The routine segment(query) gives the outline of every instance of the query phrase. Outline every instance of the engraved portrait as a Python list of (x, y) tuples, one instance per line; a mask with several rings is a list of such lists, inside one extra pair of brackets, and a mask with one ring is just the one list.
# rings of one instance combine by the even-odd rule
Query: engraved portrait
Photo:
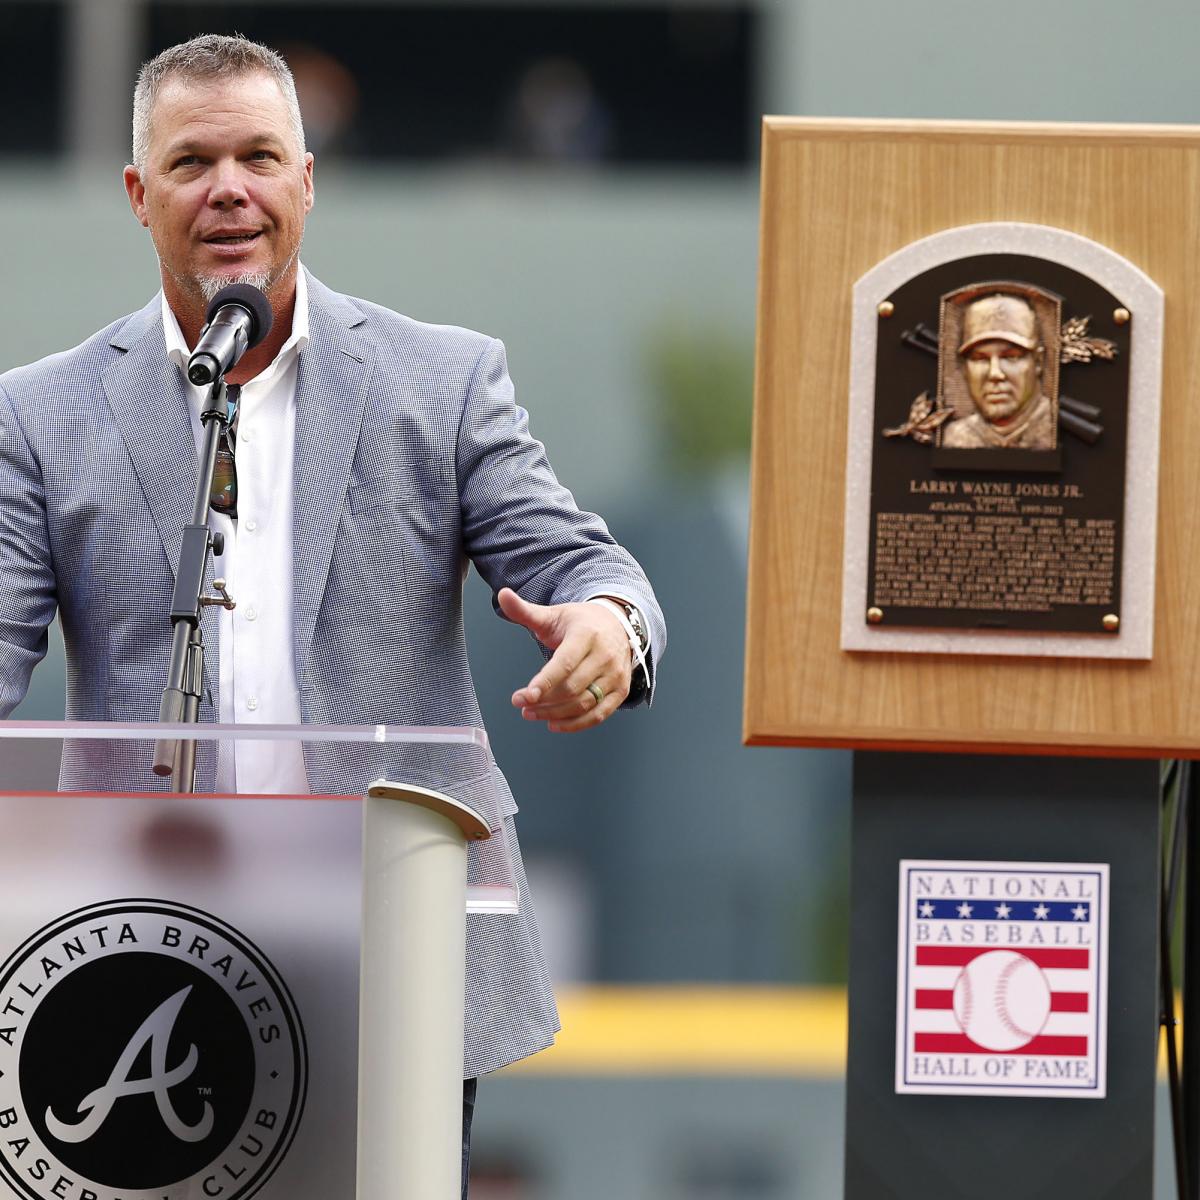
[(941, 297), (939, 344), (939, 394), (951, 413), (938, 431), (938, 444), (948, 449), (993, 449), (1054, 450), (1058, 443), (1058, 391), (1061, 326), (1061, 297), (1027, 283), (993, 282), (972, 284)]

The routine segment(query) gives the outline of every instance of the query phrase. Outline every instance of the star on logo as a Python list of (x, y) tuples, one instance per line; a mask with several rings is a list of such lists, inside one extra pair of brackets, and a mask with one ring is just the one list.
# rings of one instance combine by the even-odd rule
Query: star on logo
[(1080, 904), (1073, 908), (1072, 912), (1075, 920), (1080, 921), (1086, 920), (1088, 916), (1088, 911), (1087, 906)]
[(1004, 903), (1001, 903), (995, 906), (995, 916), (1000, 919), (1005, 919), (1009, 918), (1011, 911), (1011, 907)]
[(1034, 915), (1037, 920), (1044, 920), (1048, 917), (1049, 911), (1048, 907), (1044, 904), (1038, 904), (1034, 909)]
[(957, 907), (958, 915), (963, 918), (969, 918), (972, 913), (972, 906), (965, 902)]
[(927, 900), (919, 905), (919, 915), (922, 917), (932, 917), (934, 914), (934, 907), (932, 903)]

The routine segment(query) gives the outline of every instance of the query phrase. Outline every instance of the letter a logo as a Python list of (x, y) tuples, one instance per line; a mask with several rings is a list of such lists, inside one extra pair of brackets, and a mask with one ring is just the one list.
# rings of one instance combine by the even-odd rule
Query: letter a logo
[[(76, 1111), (84, 1118), (74, 1125), (63, 1122), (47, 1107), (45, 1118), (47, 1128), (53, 1136), (63, 1142), (80, 1143), (90, 1138), (99, 1130), (119, 1099), (153, 1092), (160, 1115), (168, 1130), (182, 1142), (201, 1142), (212, 1130), (214, 1115), (210, 1104), (205, 1102), (203, 1115), (196, 1125), (186, 1125), (172, 1107), (169, 1090), (190, 1077), (197, 1065), (199, 1055), (194, 1042), (190, 1047), (184, 1061), (172, 1070), (167, 1068), (167, 1054), (170, 1038), (180, 1011), (192, 989), (189, 985), (168, 998), (149, 1015), (134, 1034), (120, 1056), (105, 1084), (89, 1093), (81, 1100)], [(151, 1061), (149, 1077), (132, 1080), (129, 1076), (142, 1049), (149, 1041)]]

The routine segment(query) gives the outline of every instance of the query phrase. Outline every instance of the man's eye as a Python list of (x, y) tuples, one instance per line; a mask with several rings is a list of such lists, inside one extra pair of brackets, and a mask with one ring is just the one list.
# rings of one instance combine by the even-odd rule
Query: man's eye
[(187, 167), (195, 165), (198, 161), (197, 157), (193, 155), (185, 155), (178, 158), (173, 165), (177, 168), (182, 167)]

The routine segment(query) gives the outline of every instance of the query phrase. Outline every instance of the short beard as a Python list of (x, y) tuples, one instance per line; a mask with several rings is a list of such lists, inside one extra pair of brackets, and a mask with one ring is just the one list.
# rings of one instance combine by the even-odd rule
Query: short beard
[(281, 268), (274, 272), (247, 272), (232, 278), (228, 276), (201, 276), (185, 275), (166, 266), (159, 256), (159, 268), (169, 273), (185, 294), (200, 298), (206, 307), (223, 288), (235, 284), (248, 284), (257, 288), (269, 296), (272, 289), (292, 268), (298, 260), (300, 247), (296, 246), (295, 252)]
[(199, 277), (194, 280), (206, 303), (210, 303), (221, 290), (232, 285), (249, 285), (265, 293), (274, 282), (268, 272), (247, 272), (232, 278), (227, 276), (217, 277)]

